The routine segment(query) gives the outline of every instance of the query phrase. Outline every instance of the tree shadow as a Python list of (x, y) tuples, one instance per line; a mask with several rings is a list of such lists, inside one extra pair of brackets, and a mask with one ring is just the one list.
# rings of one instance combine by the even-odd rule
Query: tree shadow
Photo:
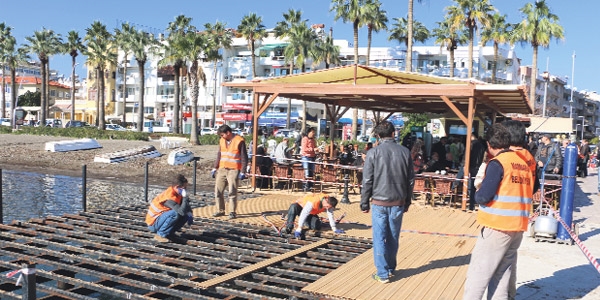
[(576, 266), (571, 268), (560, 270), (547, 277), (527, 282), (518, 287), (516, 299), (580, 299), (598, 287), (600, 282), (600, 275), (590, 264)]

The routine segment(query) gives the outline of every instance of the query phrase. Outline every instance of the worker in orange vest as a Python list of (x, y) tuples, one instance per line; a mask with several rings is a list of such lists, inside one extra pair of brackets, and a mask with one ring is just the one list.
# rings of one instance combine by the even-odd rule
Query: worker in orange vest
[[(319, 194), (311, 194), (297, 200), (288, 208), (288, 215), (284, 231), (289, 234), (293, 231), (296, 238), (300, 238), (302, 234), (302, 230), (305, 225), (310, 229), (315, 230), (320, 230), (322, 226), (318, 213), (327, 212), (327, 214), (332, 231), (336, 234), (343, 234), (345, 230), (337, 229), (333, 212), (338, 202), (336, 198), (323, 193)], [(294, 231), (294, 220), (299, 216), (298, 225)]]
[(183, 227), (187, 223), (193, 225), (193, 215), (189, 203), (186, 190), (188, 183), (187, 179), (183, 175), (178, 174), (171, 186), (153, 199), (149, 206), (145, 221), (150, 231), (155, 234), (154, 239), (162, 244), (171, 241), (180, 243), (185, 241), (174, 234)]

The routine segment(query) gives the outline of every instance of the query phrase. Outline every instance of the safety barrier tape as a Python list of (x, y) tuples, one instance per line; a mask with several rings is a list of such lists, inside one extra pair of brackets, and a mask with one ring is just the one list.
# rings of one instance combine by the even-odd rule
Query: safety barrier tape
[(479, 237), (477, 235), (465, 234), (456, 234), (448, 233), (432, 232), (416, 230), (406, 229), (402, 229), (401, 232), (405, 232), (421, 234), (434, 235), (441, 236), (445, 236), (464, 237), (475, 238)]
[[(302, 179), (290, 177), (280, 177), (272, 175), (251, 174), (247, 174), (248, 176), (252, 176), (258, 178), (268, 178), (282, 180), (287, 180), (292, 181), (303, 182), (301, 183), (307, 182), (323, 184), (328, 184), (336, 186), (343, 186), (346, 184), (341, 182), (322, 181), (310, 179), (304, 178), (306, 179)], [(351, 188), (361, 188), (362, 186), (361, 184), (348, 182), (348, 187)]]
[(567, 231), (571, 237), (579, 247), (580, 249), (599, 273), (600, 273), (600, 265), (597, 261), (597, 259), (593, 256), (589, 250), (581, 241), (577, 236), (560, 216), (558, 212), (551, 209), (550, 208), (551, 213), (553, 213), (555, 217), (562, 225)]

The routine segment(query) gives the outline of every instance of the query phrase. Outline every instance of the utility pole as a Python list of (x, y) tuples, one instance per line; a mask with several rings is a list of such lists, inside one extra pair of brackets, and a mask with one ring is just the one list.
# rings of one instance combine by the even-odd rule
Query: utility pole
[(572, 73), (571, 80), (570, 103), (570, 112), (569, 117), (572, 118), (573, 104), (574, 83), (574, 73), (575, 59), (576, 55), (574, 50), (572, 57)]

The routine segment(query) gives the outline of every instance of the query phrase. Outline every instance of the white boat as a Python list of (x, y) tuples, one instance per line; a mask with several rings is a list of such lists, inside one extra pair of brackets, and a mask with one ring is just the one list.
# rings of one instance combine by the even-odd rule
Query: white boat
[(70, 140), (50, 142), (46, 142), (45, 147), (45, 151), (56, 152), (64, 152), (99, 148), (103, 147), (94, 139), (88, 138), (83, 138), (85, 139)]
[(154, 146), (150, 145), (133, 149), (118, 151), (104, 154), (96, 155), (93, 162), (112, 163), (116, 163), (125, 161), (130, 159), (142, 157), (149, 158), (161, 157), (160, 151), (159, 153)]
[(177, 148), (179, 149), (172, 150), (169, 154), (168, 159), (167, 161), (169, 165), (177, 165), (184, 164), (194, 159), (194, 153), (189, 150), (181, 148)]

